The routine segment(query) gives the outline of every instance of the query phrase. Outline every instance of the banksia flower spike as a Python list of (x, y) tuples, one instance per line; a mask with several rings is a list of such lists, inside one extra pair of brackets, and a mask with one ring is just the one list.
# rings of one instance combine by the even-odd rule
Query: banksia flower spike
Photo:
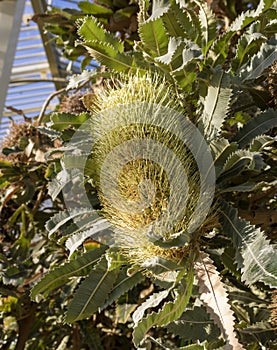
[[(122, 76), (119, 82), (109, 87), (88, 107), (93, 111), (92, 122), (92, 132), (95, 142), (93, 150), (93, 156), (95, 163), (95, 180), (103, 210), (103, 215), (114, 225), (115, 235), (115, 242), (132, 261), (139, 263), (153, 256), (158, 256), (177, 261), (181, 260), (188, 247), (190, 227), (195, 220), (194, 213), (199, 204), (201, 185), (201, 176), (190, 145), (186, 145), (185, 135), (191, 135), (191, 126), (179, 111), (181, 107), (177, 104), (173, 89), (165, 81), (149, 75), (134, 75), (127, 78)], [(180, 235), (184, 237), (181, 244), (165, 247), (166, 242), (170, 242)], [(201, 217), (202, 212), (198, 210)]]

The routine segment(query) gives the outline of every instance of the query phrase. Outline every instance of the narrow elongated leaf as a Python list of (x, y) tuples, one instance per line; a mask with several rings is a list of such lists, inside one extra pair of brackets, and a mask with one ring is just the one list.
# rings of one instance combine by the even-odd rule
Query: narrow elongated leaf
[(133, 288), (139, 283), (143, 281), (145, 277), (140, 271), (138, 271), (130, 275), (128, 275), (127, 271), (128, 269), (126, 268), (119, 272), (118, 278), (112, 288), (105, 302), (101, 307), (100, 305), (100, 310), (104, 310), (106, 307), (110, 305), (120, 297)]
[(237, 186), (232, 186), (222, 189), (221, 188), (221, 193), (232, 192), (251, 192), (256, 189), (257, 184), (253, 182), (246, 182), (242, 184)]
[(274, 109), (270, 109), (258, 115), (243, 126), (232, 140), (238, 143), (240, 147), (244, 147), (252, 141), (256, 137), (263, 134), (272, 128), (277, 126), (277, 111), (273, 110)]
[(208, 92), (206, 97), (204, 101), (204, 109), (202, 117), (204, 132), (208, 139), (212, 139), (217, 136), (220, 131), (222, 125), (228, 113), (230, 108), (229, 104), (232, 93), (230, 82), (230, 76), (222, 70), (217, 70), (213, 76), (212, 80), (209, 83)]
[(216, 40), (214, 42), (208, 54), (208, 58), (210, 56), (212, 65), (215, 67), (220, 64), (222, 64), (227, 57), (228, 56), (229, 48), (229, 42), (235, 33), (235, 32), (226, 31)]
[[(106, 43), (114, 47), (114, 49), (121, 53), (124, 51), (124, 43), (117, 38), (111, 33), (105, 30), (102, 24), (94, 17), (87, 17), (78, 22), (79, 26), (78, 33), (86, 44), (86, 42), (97, 41), (102, 43)], [(93, 4), (88, 4), (91, 5), (95, 5)]]
[(71, 323), (86, 318), (97, 312), (99, 308), (103, 305), (117, 278), (119, 270), (114, 270), (110, 271), (108, 267), (108, 263), (106, 258), (102, 258), (99, 263), (95, 266), (88, 276), (80, 285), (76, 291), (70, 304), (68, 308), (65, 320), (66, 322)]
[(224, 349), (244, 349), (239, 343), (234, 330), (234, 319), (233, 312), (230, 307), (229, 300), (226, 289), (221, 281), (220, 276), (210, 257), (205, 252), (201, 252), (198, 260), (195, 264), (195, 272), (198, 282), (199, 290), (201, 294), (200, 298), (206, 306), (209, 313), (223, 333), (228, 344)]
[(223, 171), (224, 172), (230, 171), (235, 165), (241, 162), (241, 160), (245, 159), (248, 164), (247, 165), (248, 168), (250, 169), (254, 169), (255, 167), (255, 156), (259, 157), (259, 153), (252, 152), (245, 150), (238, 150), (234, 152), (231, 155), (227, 160), (224, 166)]
[[(177, 296), (175, 300), (171, 302), (166, 303), (158, 312), (154, 312), (150, 314), (139, 322), (135, 328), (133, 334), (133, 341), (137, 347), (144, 338), (146, 334), (152, 327), (157, 326), (163, 326), (179, 318), (183, 312), (190, 298), (192, 290), (194, 275), (191, 267), (186, 276), (181, 280), (179, 288), (176, 290)], [(183, 271), (179, 272), (183, 274)]]
[(258, 281), (263, 282), (273, 288), (277, 288), (277, 252), (276, 247), (267, 240), (262, 231), (244, 220), (239, 218), (236, 209), (224, 202), (222, 205), (221, 217), (221, 221), (224, 233), (232, 239), (234, 247), (236, 251), (236, 262), (242, 270), (242, 278), (247, 284), (251, 285)]
[(90, 272), (93, 267), (99, 260), (104, 253), (107, 247), (102, 246), (98, 248), (88, 252), (76, 257), (76, 259), (67, 262), (63, 265), (52, 270), (43, 277), (33, 288), (31, 292), (31, 299), (38, 301), (47, 297), (50, 292), (66, 283), (70, 278), (75, 277), (86, 276)]

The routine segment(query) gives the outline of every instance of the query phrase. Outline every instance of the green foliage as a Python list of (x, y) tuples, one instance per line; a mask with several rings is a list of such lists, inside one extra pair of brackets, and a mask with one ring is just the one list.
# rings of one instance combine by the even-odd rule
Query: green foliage
[(205, 96), (203, 114), (201, 117), (201, 121), (204, 132), (207, 139), (214, 139), (220, 131), (220, 130), (225, 119), (221, 116), (227, 116), (230, 109), (230, 103), (232, 92), (230, 81), (230, 76), (222, 70), (218, 70), (214, 72), (211, 80), (209, 81), (209, 85), (206, 97)]
[[(106, 329), (115, 329), (113, 348), (132, 348), (129, 328), (133, 328), (133, 343), (137, 348), (148, 347), (178, 349), (214, 349), (218, 348), (253, 349), (272, 346), (274, 337), (270, 331), (268, 306), (272, 287), (276, 289), (276, 250), (269, 238), (271, 223), (267, 223), (265, 232), (242, 218), (245, 208), (259, 192), (268, 196), (263, 206), (268, 209), (277, 204), (272, 197), (276, 167), (272, 162), (274, 138), (272, 130), (276, 125), (276, 106), (272, 106), (272, 93), (267, 87), (268, 70), (276, 59), (276, 30), (275, 21), (276, 9), (271, 0), (260, 1), (256, 8), (241, 12), (232, 0), (226, 3), (227, 15), (224, 22), (213, 7), (202, 1), (155, 1), (151, 4), (141, 0), (136, 33), (126, 35), (125, 29), (113, 30), (111, 21), (117, 19), (129, 25), (138, 8), (136, 3), (102, 0), (93, 3), (79, 2), (80, 12), (59, 11), (59, 16), (46, 18), (48, 29), (57, 35), (57, 41), (64, 47), (72, 49), (71, 60), (82, 54), (105, 66), (105, 73), (83, 71), (81, 75), (73, 77), (68, 86), (78, 88), (87, 79), (101, 80), (102, 86), (92, 86), (92, 92), (83, 99), (89, 111), (76, 115), (65, 112), (54, 112), (51, 116), (50, 131), (44, 128), (45, 133), (58, 140), (61, 147), (47, 150), (48, 165), (42, 162), (43, 169), (51, 167), (53, 173), (46, 186), (54, 205), (41, 222), (38, 217), (35, 225), (39, 225), (42, 233), (44, 223), (49, 236), (68, 249), (70, 260), (50, 254), (51, 266), (43, 267), (48, 271), (32, 289), (31, 296), (33, 300), (56, 297), (62, 292), (61, 309), (66, 322), (74, 324), (84, 334), (94, 334), (98, 349), (106, 348), (103, 335)], [(147, 236), (138, 230), (139, 224), (134, 216), (120, 216), (121, 227), (114, 227), (114, 215), (108, 216), (96, 174), (100, 173), (97, 152), (105, 158), (111, 149), (134, 137), (138, 138), (137, 130), (142, 130), (140, 135), (152, 135), (157, 125), (143, 126), (135, 124), (137, 115), (129, 115), (132, 126), (125, 125), (112, 129), (112, 144), (106, 134), (110, 132), (108, 124), (116, 125), (116, 121), (107, 119), (99, 121), (99, 111), (103, 107), (111, 119), (110, 111), (125, 104), (149, 102), (157, 91), (147, 90), (147, 82), (166, 94), (154, 100), (156, 108), (174, 106), (199, 129), (212, 153), (216, 179), (214, 202), (206, 220), (194, 233), (174, 225), (168, 238), (153, 230), (150, 224)], [(21, 198), (15, 196), (16, 206), (6, 222), (13, 227), (17, 221), (18, 239), (13, 252), (15, 257), (28, 257), (32, 236), (26, 235), (25, 221), (33, 212), (23, 202), (32, 200), (37, 191), (31, 178), (21, 176), (22, 168), (4, 159), (1, 163), (1, 183), (4, 188), (12, 177), (14, 184), (19, 180)], [(20, 270), (15, 265), (8, 267), (8, 258), (3, 256), (4, 272), (3, 282), (9, 280), (11, 286)], [(167, 142), (157, 137), (158, 141), (175, 150), (185, 146), (172, 136)], [(131, 198), (136, 195), (135, 185), (145, 186), (145, 196), (152, 190), (135, 178), (134, 183), (128, 183)], [(195, 189), (190, 203), (205, 201)], [(3, 284), (2, 289), (15, 299), (17, 292)], [(133, 82), (132, 91), (120, 90), (127, 80)], [(11, 310), (16, 302), (11, 298), (5, 305), (6, 310)], [(63, 25), (74, 28), (70, 35), (64, 32)], [(115, 334), (124, 335), (125, 344), (120, 341)], [(141, 171), (135, 162), (131, 171)], [(111, 158), (108, 165), (112, 167), (117, 158)], [(61, 210), (69, 202), (73, 209)], [(228, 203), (238, 203), (239, 212), (232, 206)], [(58, 344), (71, 341), (63, 337)], [(163, 190), (167, 188), (166, 182), (159, 185)], [(198, 183), (196, 171), (192, 182)], [(184, 191), (180, 180), (178, 192)], [(95, 348), (90, 335), (89, 346)], [(3, 200), (4, 205), (9, 199), (9, 193)], [(121, 237), (114, 245), (113, 237)], [(82, 190), (87, 196), (87, 202), (82, 196)], [(190, 175), (196, 170), (193, 163)], [(11, 147), (4, 152), (15, 152)], [(129, 114), (135, 111), (130, 107)]]
[(90, 271), (93, 267), (99, 260), (101, 256), (105, 251), (105, 247), (101, 247), (83, 254), (75, 259), (65, 263), (65, 264), (51, 271), (46, 275), (43, 278), (32, 290), (31, 297), (35, 296), (36, 300), (47, 297), (51, 291), (63, 285), (73, 277), (84, 276), (88, 275)]
[(187, 309), (181, 316), (178, 320), (171, 323), (166, 327), (168, 331), (176, 335), (185, 340), (189, 340), (195, 342), (200, 341), (200, 342), (213, 340), (215, 337), (219, 337), (220, 333), (218, 328), (210, 318), (206, 311), (206, 308), (202, 306), (196, 306), (191, 309)]
[(260, 229), (254, 227), (244, 220), (238, 218), (236, 209), (224, 203), (222, 210), (222, 222), (223, 230), (226, 230), (226, 234), (230, 234), (236, 251), (236, 262), (239, 268), (242, 269), (242, 280), (249, 284), (253, 284), (258, 280), (270, 285), (272, 288), (276, 288), (277, 282), (276, 270), (277, 268), (277, 252), (274, 246), (266, 238)]
[[(133, 338), (135, 345), (139, 345), (144, 338), (147, 332), (154, 326), (162, 326), (166, 325), (176, 319), (180, 317), (189, 301), (191, 295), (193, 283), (193, 269), (191, 268), (187, 273), (187, 275), (181, 279), (180, 284), (175, 290), (176, 296), (174, 301), (172, 302), (165, 303), (161, 309), (157, 312), (153, 312), (148, 315), (139, 321), (134, 330), (133, 334)], [(180, 275), (184, 275), (184, 271), (180, 271)]]
[(272, 110), (269, 110), (259, 114), (254, 118), (253, 118), (240, 129), (233, 139), (233, 141), (237, 142), (240, 147), (244, 147), (252, 141), (258, 136), (263, 134), (269, 130), (275, 127), (276, 127), (277, 123), (276, 115), (276, 111)]
[(81, 283), (74, 295), (73, 299), (68, 308), (66, 316), (65, 321), (71, 323), (80, 319), (86, 318), (97, 311), (100, 306), (104, 303), (113, 286), (116, 281), (118, 274), (119, 270), (110, 270), (108, 265), (108, 261), (103, 257), (93, 269), (85, 280), (81, 282)]

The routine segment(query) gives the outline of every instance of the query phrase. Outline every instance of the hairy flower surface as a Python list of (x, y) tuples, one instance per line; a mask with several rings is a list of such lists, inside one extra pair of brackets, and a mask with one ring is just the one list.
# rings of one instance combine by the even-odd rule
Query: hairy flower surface
[(125, 253), (129, 250), (128, 255), (132, 261), (141, 261), (152, 256), (158, 256), (178, 261), (184, 252), (184, 248), (162, 248), (156, 245), (155, 241), (161, 240), (166, 241), (172, 240), (182, 232), (186, 232), (193, 221), (193, 215), (199, 203), (200, 191), (200, 176), (197, 165), (189, 145), (184, 142), (184, 135), (188, 135), (192, 132), (185, 122), (185, 117), (178, 111), (179, 107), (175, 102), (174, 93), (167, 83), (149, 75), (142, 76), (134, 75), (107, 89), (98, 97), (92, 118), (92, 134), (96, 142), (93, 149), (93, 157), (95, 161), (95, 182), (98, 188), (103, 214), (114, 226), (116, 232), (115, 236), (116, 244), (122, 248)]

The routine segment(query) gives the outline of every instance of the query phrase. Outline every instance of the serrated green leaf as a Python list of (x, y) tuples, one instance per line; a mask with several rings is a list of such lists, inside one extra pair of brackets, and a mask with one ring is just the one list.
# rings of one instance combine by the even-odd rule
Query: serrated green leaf
[(166, 53), (169, 39), (164, 27), (163, 23), (162, 18), (153, 19), (149, 18), (146, 22), (140, 24), (138, 29), (141, 41), (143, 45), (146, 52), (150, 54), (154, 57), (160, 56)]
[(273, 62), (277, 60), (277, 50), (276, 52), (277, 39), (273, 37), (270, 41), (261, 45), (259, 52), (254, 55), (249, 62), (245, 63), (241, 68), (239, 75), (241, 80), (244, 81), (255, 79), (263, 73), (265, 69), (272, 65)]
[(227, 269), (237, 278), (240, 279), (241, 276), (240, 271), (239, 271), (235, 262), (235, 250), (233, 246), (227, 246), (224, 250), (223, 255), (222, 253), (221, 258), (222, 262)]
[[(176, 19), (178, 19), (180, 24), (183, 28), (184, 30), (184, 34), (187, 39), (191, 40), (196, 43), (200, 46), (203, 38), (202, 36), (201, 21), (197, 11), (196, 12), (194, 6), (189, 6), (187, 2), (183, 0), (179, 0), (175, 2), (179, 5), (178, 7), (173, 5), (172, 4), (172, 8), (175, 10), (174, 12), (176, 16)], [(184, 12), (185, 16), (183, 14)]]
[(202, 59), (201, 55), (202, 55), (201, 51), (197, 44), (186, 39), (177, 38), (171, 37), (168, 44), (167, 54), (155, 58), (156, 64), (163, 63), (163, 70), (168, 70), (174, 78), (180, 88), (185, 89), (193, 83), (197, 76), (196, 71), (196, 62)]
[[(273, 35), (277, 33), (277, 19), (272, 19), (274, 20), (270, 20), (268, 24), (266, 25), (264, 29), (264, 33), (268, 36), (269, 36)], [(275, 15), (276, 17), (276, 12)]]
[(232, 23), (228, 30), (236, 32), (241, 30), (243, 29), (251, 23), (255, 21), (258, 17), (268, 9), (269, 9), (274, 2), (274, 0), (261, 0), (258, 5), (256, 9), (257, 10), (249, 10), (239, 15)]
[(88, 52), (92, 55), (92, 57), (102, 64), (113, 70), (120, 72), (128, 72), (131, 70), (137, 70), (135, 63), (132, 57), (124, 53), (121, 53), (108, 43), (101, 42), (95, 41), (85, 42), (83, 45), (87, 48)]
[(135, 327), (138, 323), (143, 317), (146, 310), (152, 308), (157, 307), (168, 295), (170, 291), (170, 288), (157, 293), (152, 294), (148, 299), (139, 306), (133, 314), (132, 317), (135, 325)]
[(74, 171), (74, 168), (70, 175), (69, 174), (67, 171), (63, 170), (57, 174), (55, 178), (50, 182), (47, 184), (48, 192), (52, 199), (54, 201), (62, 190), (67, 184), (71, 182), (71, 180), (75, 178), (75, 177), (79, 178), (80, 174), (79, 171)]
[(82, 69), (82, 72), (79, 74), (74, 74), (70, 76), (69, 81), (69, 82), (66, 88), (67, 90), (76, 89), (83, 83), (88, 80), (92, 79), (98, 72), (99, 75), (99, 73), (96, 69), (92, 71)]
[(260, 155), (257, 153), (252, 152), (245, 150), (240, 150), (233, 152), (229, 158), (227, 160), (224, 166), (223, 171), (224, 172), (231, 170), (233, 167), (243, 159), (247, 159), (246, 160), (248, 163), (248, 167), (251, 169), (253, 169), (254, 163), (254, 157)]
[(199, 21), (197, 21), (198, 28), (195, 24), (195, 21), (193, 21), (195, 15), (187, 7), (186, 9), (182, 8), (174, 1), (171, 4), (170, 9), (162, 17), (164, 25), (169, 36), (177, 38), (185, 38), (192, 41), (196, 42), (198, 34), (198, 30), (200, 27)]
[(91, 222), (99, 218), (98, 212), (93, 210), (89, 211), (91, 212), (86, 212), (74, 218), (73, 222), (69, 222), (64, 226), (62, 226), (62, 231), (63, 238), (61, 238), (59, 242), (60, 243), (64, 241), (63, 237), (68, 237), (72, 235), (73, 234), (77, 234), (84, 231), (89, 229), (91, 226)]
[(69, 221), (76, 218), (76, 217), (81, 216), (85, 214), (89, 214), (92, 212), (92, 208), (76, 208), (69, 211), (65, 211), (59, 212), (52, 217), (51, 219), (46, 222), (46, 226), (45, 226), (48, 231), (50, 236)]
[[(146, 334), (152, 327), (157, 326), (163, 326), (179, 318), (183, 312), (189, 300), (191, 295), (194, 277), (193, 269), (191, 267), (187, 274), (182, 280), (179, 287), (176, 292), (177, 292), (177, 296), (175, 300), (171, 302), (166, 303), (158, 312), (154, 312), (150, 314), (146, 317), (141, 320), (135, 328), (133, 334), (133, 340), (135, 345), (138, 346), (144, 338)], [(183, 271), (180, 272), (182, 275)]]
[[(178, 7), (174, 12), (173, 7), (179, 6), (174, 3), (175, 4), (172, 4), (170, 8), (162, 17), (163, 24), (166, 31), (170, 38), (171, 37), (177, 38), (180, 37), (185, 37), (185, 32), (183, 27), (182, 24), (184, 22), (184, 18), (188, 20), (183, 10)], [(178, 15), (178, 17), (183, 16), (181, 23), (180, 22), (177, 17)]]
[(90, 316), (96, 312), (102, 306), (109, 294), (118, 276), (119, 270), (114, 270), (110, 271), (108, 268), (108, 263), (106, 259), (102, 258), (99, 263), (95, 266), (86, 279), (82, 281), (75, 293), (66, 313), (65, 322), (72, 323)]
[(71, 256), (75, 251), (86, 239), (90, 237), (97, 241), (99, 241), (106, 244), (111, 242), (110, 232), (107, 233), (107, 229), (111, 228), (111, 224), (105, 219), (101, 218), (96, 218), (98, 219), (94, 220), (93, 221), (91, 217), (89, 223), (90, 228), (87, 230), (79, 232), (76, 232), (66, 240), (65, 247), (70, 251), (69, 256)]
[(230, 155), (237, 150), (238, 146), (235, 142), (231, 143), (226, 139), (224, 138), (215, 138), (210, 144), (210, 148), (212, 152), (214, 160), (214, 165), (217, 178), (218, 177), (220, 173), (221, 173), (226, 162)]
[(215, 67), (223, 63), (226, 58), (228, 57), (229, 47), (229, 42), (233, 36), (235, 32), (229, 32), (227, 31), (222, 34), (217, 40), (215, 40), (208, 54), (208, 58), (210, 56), (213, 67)]
[(40, 133), (45, 135), (49, 137), (52, 140), (54, 140), (60, 137), (61, 133), (47, 127), (43, 126), (39, 126), (38, 128), (37, 126), (37, 131), (38, 129)]
[(171, 323), (166, 327), (169, 332), (187, 341), (191, 341), (195, 342), (200, 341), (210, 341), (220, 336), (219, 329), (210, 318), (206, 310), (203, 306), (201, 307), (196, 306), (191, 310), (186, 310), (178, 320)]
[(236, 209), (226, 203), (223, 203), (221, 213), (221, 222), (225, 234), (232, 239), (234, 247), (236, 251), (236, 262), (242, 270), (242, 279), (249, 285), (251, 285), (258, 281), (263, 282), (273, 288), (277, 288), (277, 251), (274, 245), (269, 242), (265, 237), (262, 231), (244, 220), (239, 218)]
[(252, 141), (256, 136), (263, 134), (272, 128), (277, 126), (277, 111), (273, 110), (274, 109), (269, 109), (253, 118), (241, 128), (232, 140), (238, 143), (240, 147), (244, 147)]
[(209, 140), (211, 140), (217, 136), (228, 113), (230, 108), (230, 101), (232, 93), (232, 90), (230, 82), (230, 75), (219, 69), (214, 73), (212, 78), (209, 83), (207, 95), (204, 101), (204, 108), (201, 120), (202, 126), (203, 124), (204, 133)]
[(237, 16), (230, 26), (227, 31), (226, 31), (216, 40), (215, 40), (210, 52), (209, 51), (209, 56), (212, 60), (211, 61), (214, 67), (224, 62), (228, 55), (229, 50), (229, 46), (228, 44), (232, 38), (237, 32), (241, 31), (249, 25), (258, 19), (260, 15), (262, 15), (272, 4), (275, 0), (261, 0), (256, 10), (249, 10), (240, 14), (241, 15)]
[(110, 305), (120, 297), (133, 288), (139, 283), (143, 281), (145, 277), (144, 276), (140, 271), (138, 271), (130, 275), (128, 275), (128, 268), (126, 268), (119, 272), (118, 278), (110, 291), (108, 296), (105, 302), (101, 307), (100, 305), (100, 310), (104, 310), (106, 307)]
[(276, 137), (271, 137), (267, 135), (263, 135), (255, 137), (249, 146), (249, 150), (253, 152), (258, 152), (263, 150), (264, 148), (269, 146), (277, 140)]
[(210, 47), (214, 41), (217, 35), (216, 20), (215, 16), (214, 15), (205, 2), (202, 2), (194, 0), (194, 2), (198, 5), (199, 9), (199, 18), (201, 25), (201, 34), (203, 42), (202, 46), (201, 44), (203, 54), (205, 57)]
[(31, 292), (31, 298), (38, 301), (42, 298), (46, 298), (50, 292), (66, 283), (69, 279), (75, 277), (86, 276), (90, 272), (93, 267), (99, 260), (104, 253), (107, 247), (102, 246), (94, 250), (87, 252), (80, 256), (78, 256), (73, 260), (67, 262), (63, 265), (52, 270), (45, 275), (33, 288)]
[(165, 13), (168, 12), (169, 8), (170, 8), (169, 4), (167, 0), (153, 0), (152, 11), (152, 13), (148, 20), (151, 21), (158, 19)]
[[(167, 49), (167, 53), (162, 56), (156, 57), (155, 59), (160, 62), (166, 65), (172, 64), (173, 59), (174, 55), (175, 54), (177, 49), (181, 44), (183, 41), (182, 39), (173, 37), (170, 37), (169, 40)], [(177, 65), (178, 68), (182, 62), (180, 60), (180, 64)]]
[(220, 183), (232, 178), (234, 176), (238, 176), (242, 172), (246, 170), (259, 171), (264, 168), (265, 164), (260, 154), (256, 152), (251, 152), (247, 150), (237, 150), (230, 155), (225, 164), (218, 178), (218, 182)]
[(249, 58), (250, 57), (257, 53), (261, 44), (266, 41), (266, 37), (264, 36), (260, 33), (253, 33), (249, 30), (241, 36), (238, 42), (236, 49), (236, 55), (232, 61), (232, 70), (233, 72), (237, 72), (245, 62), (248, 62)]
[[(121, 41), (111, 33), (105, 30), (102, 24), (94, 17), (87, 17), (83, 19), (82, 19), (79, 25), (78, 33), (84, 41), (83, 46), (86, 42), (90, 43), (91, 41), (95, 41), (101, 43), (105, 43), (110, 45), (116, 50), (121, 53), (125, 52), (124, 51), (124, 43)], [(92, 4), (86, 3), (92, 6), (96, 5)]]

